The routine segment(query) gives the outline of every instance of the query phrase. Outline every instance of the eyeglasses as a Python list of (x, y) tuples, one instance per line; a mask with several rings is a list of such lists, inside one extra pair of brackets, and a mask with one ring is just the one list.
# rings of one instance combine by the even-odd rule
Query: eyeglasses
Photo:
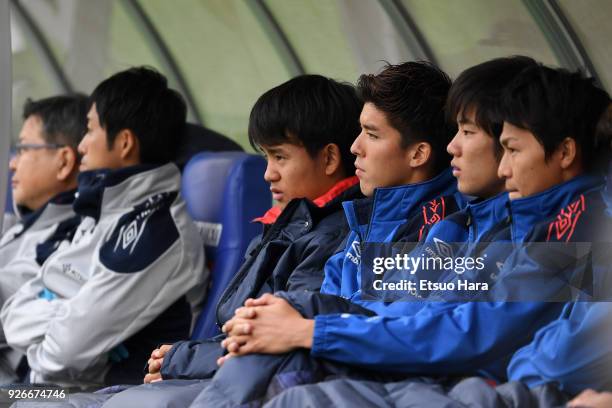
[(57, 149), (62, 148), (67, 146), (65, 144), (50, 143), (46, 144), (17, 144), (15, 147), (16, 155), (19, 156), (25, 152), (30, 150), (51, 149)]

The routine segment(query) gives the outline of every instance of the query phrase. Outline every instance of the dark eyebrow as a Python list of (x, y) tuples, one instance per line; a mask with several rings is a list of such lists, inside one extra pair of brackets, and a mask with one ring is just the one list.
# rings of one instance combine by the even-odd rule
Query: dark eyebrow
[(268, 147), (266, 150), (271, 154), (284, 153), (286, 152), (280, 147)]
[(463, 117), (457, 120), (459, 124), (472, 125), (476, 125), (476, 123), (470, 119), (468, 118)]
[(506, 146), (510, 141), (514, 141), (519, 140), (516, 137), (512, 136), (505, 138), (500, 138), (500, 144), (503, 144), (501, 145)]
[(370, 131), (377, 131), (380, 130), (376, 127), (372, 125), (368, 124), (363, 124), (362, 127), (367, 130)]

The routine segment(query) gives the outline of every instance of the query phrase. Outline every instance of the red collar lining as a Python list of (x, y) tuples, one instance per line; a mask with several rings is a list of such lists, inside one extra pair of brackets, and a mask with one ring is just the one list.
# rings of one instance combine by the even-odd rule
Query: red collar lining
[[(313, 203), (319, 207), (322, 207), (337, 197), (345, 191), (359, 182), (358, 177), (352, 176), (344, 179), (335, 184), (331, 189), (321, 196), (315, 199)], [(274, 206), (267, 211), (263, 216), (254, 219), (253, 222), (259, 222), (263, 224), (273, 224), (281, 214), (281, 210), (280, 207)]]

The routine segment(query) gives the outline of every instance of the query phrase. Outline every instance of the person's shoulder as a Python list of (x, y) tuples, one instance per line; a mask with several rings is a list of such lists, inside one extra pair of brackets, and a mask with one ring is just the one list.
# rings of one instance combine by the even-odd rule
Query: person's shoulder
[(573, 199), (569, 204), (560, 209), (552, 216), (537, 224), (534, 228), (531, 239), (534, 240), (548, 242), (580, 242), (611, 241), (610, 237), (605, 237), (612, 229), (612, 219), (606, 212), (607, 207), (599, 191), (592, 191), (587, 193), (581, 194)]
[(131, 273), (142, 271), (148, 268), (178, 242), (180, 238), (180, 234), (172, 214), (172, 207), (177, 198), (178, 192), (166, 192), (151, 196), (128, 212), (122, 215), (115, 224), (110, 234), (100, 249), (100, 260), (103, 266), (114, 272)]

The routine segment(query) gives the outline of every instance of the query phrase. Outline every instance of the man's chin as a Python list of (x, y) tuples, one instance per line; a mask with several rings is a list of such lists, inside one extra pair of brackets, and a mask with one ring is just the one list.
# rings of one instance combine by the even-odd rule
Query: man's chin
[(97, 170), (97, 168), (93, 168), (87, 165), (85, 165), (81, 164), (79, 167), (79, 171), (82, 172), (86, 172), (90, 171)]
[(369, 185), (365, 184), (362, 181), (360, 184), (360, 189), (363, 195), (367, 197), (371, 197), (373, 195), (374, 189), (374, 188)]

